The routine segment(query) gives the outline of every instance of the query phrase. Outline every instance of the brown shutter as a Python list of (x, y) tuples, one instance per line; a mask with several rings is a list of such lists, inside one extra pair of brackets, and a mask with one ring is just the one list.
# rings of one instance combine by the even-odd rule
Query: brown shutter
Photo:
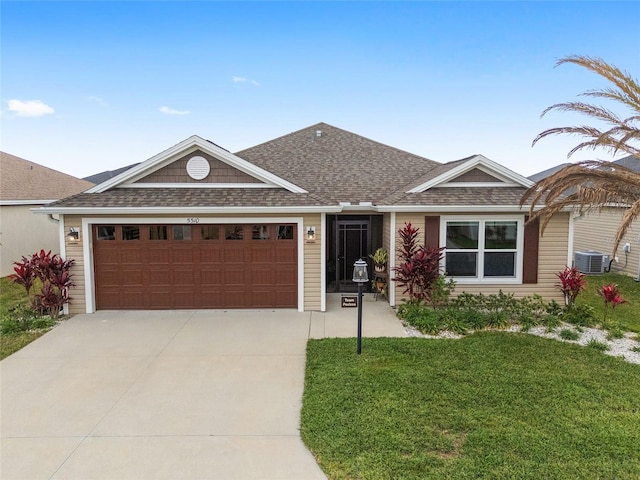
[[(539, 246), (539, 233), (540, 227), (538, 218), (534, 221), (529, 223), (525, 223), (524, 232), (523, 272), (523, 283), (526, 284), (538, 283), (538, 268)], [(525, 222), (527, 222), (529, 217), (525, 215)]]
[(440, 234), (440, 216), (425, 216), (425, 230), (424, 234), (425, 238), (425, 247), (432, 247), (439, 248)]

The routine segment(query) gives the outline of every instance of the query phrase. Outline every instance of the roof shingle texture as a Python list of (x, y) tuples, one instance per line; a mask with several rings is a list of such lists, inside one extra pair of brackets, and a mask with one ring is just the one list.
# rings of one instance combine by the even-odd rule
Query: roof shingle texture
[(93, 183), (63, 173), (43, 166), (4, 152), (0, 152), (0, 200), (53, 200), (63, 198), (86, 190), (92, 187)]
[(294, 193), (281, 189), (268, 188), (264, 189), (227, 189), (195, 188), (117, 188), (100, 193), (82, 193), (47, 206), (63, 206), (67, 208), (115, 208), (138, 207), (142, 208), (157, 207), (165, 207), (169, 208), (178, 207), (234, 207), (293, 206), (321, 206), (327, 204), (311, 195)]
[(331, 204), (369, 202), (376, 204), (389, 194), (406, 186), (411, 179), (421, 176), (440, 165), (439, 163), (380, 143), (324, 123), (320, 123), (236, 153), (236, 155), (325, 199)]

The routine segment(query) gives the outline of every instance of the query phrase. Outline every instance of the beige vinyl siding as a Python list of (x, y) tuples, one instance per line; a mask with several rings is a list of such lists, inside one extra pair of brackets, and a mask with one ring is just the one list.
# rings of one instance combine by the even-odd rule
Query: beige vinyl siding
[[(637, 278), (640, 266), (640, 220), (633, 223), (621, 243), (614, 256), (613, 250), (615, 233), (620, 223), (625, 210), (620, 208), (607, 208), (599, 212), (592, 212), (579, 217), (574, 220), (574, 252), (591, 250), (600, 252), (618, 258), (618, 262), (612, 262), (612, 272), (624, 273)], [(630, 243), (631, 251), (627, 255), (623, 250), (624, 243)]]
[(310, 310), (321, 311), (321, 253), (322, 235), (325, 233), (321, 231), (321, 214), (306, 214), (304, 217), (304, 227), (311, 226), (316, 226), (316, 238), (314, 243), (308, 243), (304, 239), (304, 311)]
[[(69, 242), (65, 235), (65, 240), (66, 259), (74, 259), (75, 263), (71, 271), (75, 285), (70, 290), (69, 314), (73, 314), (86, 313), (85, 272), (84, 268), (85, 262), (83, 255), (83, 245), (86, 240), (80, 231), (80, 236), (78, 242)], [(70, 227), (78, 228), (81, 232), (82, 222), (81, 217), (64, 215), (64, 231), (68, 232)]]
[[(537, 294), (548, 300), (554, 299), (560, 302), (562, 299), (555, 285), (557, 281), (556, 273), (562, 270), (566, 266), (568, 247), (569, 221), (569, 213), (563, 213), (557, 215), (551, 220), (544, 233), (540, 238), (539, 249), (538, 284), (471, 284), (457, 285), (454, 294), (459, 294), (463, 292), (491, 294), (500, 291), (513, 293), (518, 297)], [(418, 241), (421, 245), (424, 241), (424, 217), (428, 214), (411, 214), (397, 213), (397, 229), (402, 228), (405, 222), (410, 222), (415, 227), (420, 227)], [(403, 288), (396, 287), (396, 305), (402, 297)], [(429, 213), (428, 215), (443, 215), (450, 216), (450, 214)], [(396, 242), (400, 241), (396, 234)]]

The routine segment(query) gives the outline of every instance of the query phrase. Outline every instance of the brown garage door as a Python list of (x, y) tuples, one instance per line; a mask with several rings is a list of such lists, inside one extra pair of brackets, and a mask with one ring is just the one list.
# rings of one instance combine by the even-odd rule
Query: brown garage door
[(178, 309), (201, 308), (297, 308), (297, 250), (296, 229), (294, 224), (180, 225), (152, 225), (97, 225), (93, 226), (96, 300), (96, 309)]

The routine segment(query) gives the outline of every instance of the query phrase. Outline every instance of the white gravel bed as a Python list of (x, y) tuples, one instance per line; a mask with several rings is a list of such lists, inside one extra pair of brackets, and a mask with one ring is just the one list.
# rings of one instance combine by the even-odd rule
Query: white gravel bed
[[(624, 338), (608, 340), (606, 331), (600, 329), (581, 327), (579, 331), (575, 326), (564, 324), (555, 328), (551, 332), (547, 332), (546, 327), (542, 326), (533, 327), (525, 333), (569, 343), (574, 343), (585, 346), (592, 340), (598, 341), (607, 345), (609, 349), (603, 352), (608, 355), (622, 357), (625, 361), (636, 364), (640, 364), (640, 352), (631, 351), (636, 347), (640, 347), (640, 342), (633, 339), (634, 333), (625, 333)], [(405, 329), (409, 337), (458, 339), (464, 336), (452, 332), (446, 331), (436, 335), (426, 335), (409, 326), (405, 325)], [(564, 329), (571, 329), (579, 333), (580, 337), (574, 341), (560, 339), (559, 332)], [(522, 328), (516, 325), (504, 330), (511, 332), (522, 332)], [(469, 330), (469, 334), (474, 333)]]

